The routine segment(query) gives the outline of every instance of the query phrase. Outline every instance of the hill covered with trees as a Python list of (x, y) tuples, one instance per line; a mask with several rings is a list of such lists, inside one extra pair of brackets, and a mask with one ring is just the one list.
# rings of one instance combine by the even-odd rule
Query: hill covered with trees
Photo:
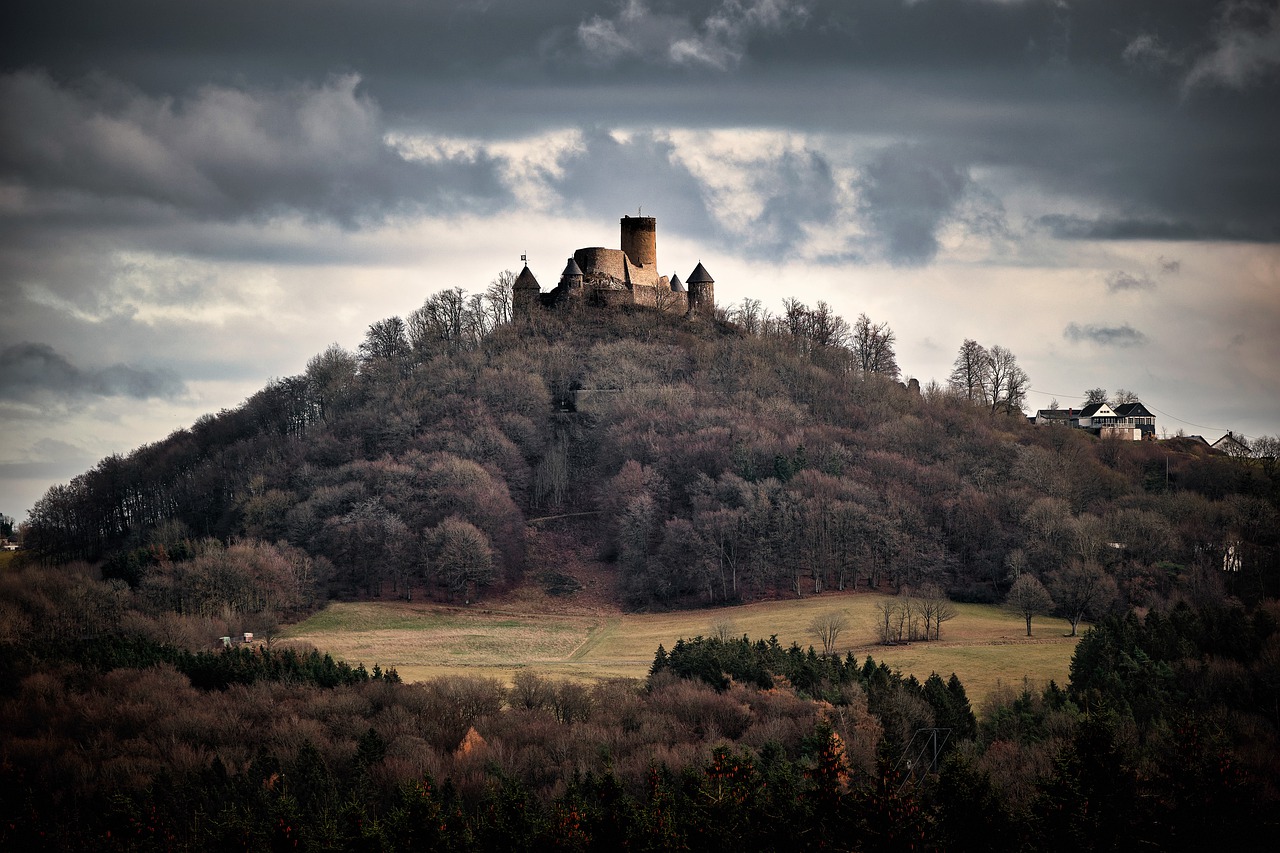
[[(828, 309), (788, 300), (775, 316), (750, 300), (710, 321), (691, 321), (644, 309), (591, 309), (512, 320), (506, 275), (481, 296), (444, 290), (409, 315), (375, 322), (355, 353), (336, 345), (311, 359), (304, 374), (275, 380), (237, 409), (220, 412), (128, 455), (109, 457), (68, 485), (53, 487), (32, 511), (24, 541), (44, 562), (105, 561), (103, 569), (167, 611), (295, 616), (331, 596), (411, 595), (416, 590), (462, 602), (522, 580), (527, 524), (552, 515), (580, 518), (578, 545), (615, 563), (625, 604), (639, 608), (713, 604), (844, 589), (939, 585), (957, 599), (998, 602), (1023, 572), (1037, 577), (1069, 618), (1102, 614), (1110, 606), (1147, 608), (1188, 596), (1232, 594), (1250, 602), (1276, 595), (1279, 482), (1273, 459), (1228, 458), (1185, 443), (1103, 441), (1067, 427), (1033, 427), (1020, 414), (1028, 380), (1010, 351), (964, 339), (948, 387), (900, 384), (892, 330), (863, 316), (851, 325)], [(229, 546), (258, 554), (256, 560), (225, 558)]]
[[(409, 316), (375, 322), (356, 353), (334, 346), (245, 402), (48, 491), (23, 533), (30, 552), (0, 575), (0, 845), (24, 849), (999, 849), (1262, 848), (1273, 837), (1280, 770), (1280, 632), (1277, 628), (1277, 477), (1273, 460), (1224, 457), (1189, 442), (1102, 442), (1078, 430), (1031, 426), (1018, 411), (1027, 380), (1008, 351), (963, 340), (948, 388), (901, 384), (889, 328), (788, 301), (776, 316), (749, 302), (713, 320), (690, 322), (647, 310), (590, 311), (512, 321), (500, 286), (477, 298), (446, 290)], [(881, 664), (748, 637), (687, 638), (656, 653), (648, 681), (583, 685), (521, 672), (510, 685), (465, 676), (405, 685), (394, 672), (269, 645), (209, 651), (211, 639), (249, 629), (263, 637), (333, 597), (430, 595), (465, 603), (522, 583), (535, 524), (564, 525), (555, 541), (611, 563), (625, 604), (637, 608), (697, 606), (844, 589), (917, 590), (903, 607), (961, 598), (1097, 621), (1078, 644), (1068, 684), (1009, 686), (973, 709), (957, 677), (906, 678)], [(901, 609), (885, 608), (884, 639), (903, 637)]]

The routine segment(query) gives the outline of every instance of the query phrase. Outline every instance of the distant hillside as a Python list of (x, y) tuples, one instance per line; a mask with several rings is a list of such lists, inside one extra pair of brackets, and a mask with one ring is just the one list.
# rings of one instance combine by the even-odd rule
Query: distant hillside
[[(717, 319), (688, 320), (645, 309), (582, 310), (513, 322), (500, 287), (481, 297), (445, 290), (409, 316), (375, 322), (355, 354), (335, 345), (311, 360), (304, 374), (275, 380), (237, 409), (207, 416), (163, 441), (103, 461), (68, 485), (52, 488), (33, 510), (25, 541), (44, 561), (105, 560), (104, 571), (176, 609), (215, 613), (223, 606), (302, 612), (326, 596), (409, 595), (414, 590), (461, 602), (520, 580), (525, 566), (525, 525), (542, 517), (585, 513), (575, 547), (615, 563), (625, 605), (637, 608), (697, 605), (861, 587), (889, 589), (935, 582), (965, 601), (1001, 601), (1015, 575), (1031, 571), (1054, 592), (1099, 567), (1117, 583), (1117, 605), (1147, 607), (1186, 597), (1233, 594), (1248, 600), (1277, 595), (1278, 476), (1272, 470), (1184, 445), (1103, 441), (1064, 427), (1032, 427), (1014, 406), (976, 405), (961, 391), (899, 384), (890, 330), (789, 301), (784, 314), (770, 318), (750, 304)], [(309, 561), (307, 570), (280, 581), (275, 605), (245, 592), (266, 570), (227, 569), (225, 560), (205, 558), (211, 539), (250, 548), (256, 540)]]

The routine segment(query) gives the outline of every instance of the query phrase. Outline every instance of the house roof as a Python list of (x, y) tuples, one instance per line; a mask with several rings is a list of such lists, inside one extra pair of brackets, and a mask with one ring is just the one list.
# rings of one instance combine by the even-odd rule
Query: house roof
[(1233, 432), (1230, 431), (1211, 444), (1211, 447), (1222, 450), (1248, 450), (1248, 446), (1234, 436)]
[(534, 275), (526, 264), (518, 276), (513, 284), (513, 289), (520, 290), (525, 290), (529, 289), (536, 290), (540, 290), (540, 286)]
[(1048, 419), (1060, 419), (1065, 420), (1076, 416), (1074, 409), (1046, 409), (1037, 411), (1036, 417)]
[(688, 284), (701, 283), (714, 283), (714, 279), (710, 275), (700, 261), (697, 264), (697, 265), (686, 281)]
[(1079, 418), (1090, 418), (1096, 416), (1107, 417), (1115, 414), (1106, 402), (1100, 403), (1091, 403), (1082, 408), (1079, 413)]
[(1122, 417), (1155, 417), (1141, 402), (1135, 401), (1133, 402), (1116, 405), (1113, 409), (1117, 416)]

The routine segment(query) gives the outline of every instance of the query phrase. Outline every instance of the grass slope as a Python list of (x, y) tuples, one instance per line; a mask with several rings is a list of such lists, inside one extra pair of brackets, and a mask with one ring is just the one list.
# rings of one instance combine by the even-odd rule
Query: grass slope
[(942, 640), (887, 648), (874, 642), (878, 594), (829, 594), (796, 600), (770, 601), (722, 609), (634, 615), (603, 606), (594, 612), (556, 613), (527, 600), (509, 604), (533, 604), (527, 610), (394, 602), (336, 602), (283, 634), (286, 640), (313, 644), (351, 662), (395, 667), (406, 681), (421, 680), (445, 674), (477, 674), (505, 680), (526, 667), (547, 675), (587, 680), (615, 677), (644, 678), (660, 643), (669, 649), (677, 639), (710, 634), (717, 623), (728, 623), (733, 633), (757, 639), (776, 634), (781, 643), (818, 644), (807, 628), (815, 616), (831, 611), (845, 611), (851, 624), (838, 643), (841, 653), (852, 650), (859, 659), (868, 654), (922, 680), (935, 670), (945, 677), (954, 671), (963, 681), (976, 708), (999, 682), (1017, 686), (1027, 677), (1041, 684), (1053, 679), (1064, 685), (1077, 638), (1068, 637), (1069, 625), (1063, 619), (1039, 618), (1032, 622), (1035, 636), (1027, 638), (1022, 620), (993, 606), (957, 605), (958, 617), (942, 626)]

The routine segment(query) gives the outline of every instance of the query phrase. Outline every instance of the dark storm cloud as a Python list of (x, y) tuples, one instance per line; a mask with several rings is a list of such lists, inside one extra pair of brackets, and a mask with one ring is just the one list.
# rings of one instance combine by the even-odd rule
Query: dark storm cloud
[(746, 247), (748, 254), (772, 256), (787, 255), (805, 236), (804, 227), (809, 224), (825, 224), (836, 214), (837, 187), (830, 164), (819, 152), (800, 152), (788, 152), (775, 162), (762, 165), (760, 172), (764, 173), (764, 179), (755, 189), (765, 197), (762, 210), (751, 226), (751, 236)]
[(604, 65), (634, 61), (726, 71), (735, 67), (744, 59), (750, 40), (758, 34), (771, 34), (802, 25), (808, 16), (808, 3), (803, 0), (722, 0), (707, 10), (697, 8), (699, 4), (682, 3), (668, 11), (662, 8), (665, 4), (639, 0), (626, 0), (614, 16), (595, 15), (579, 24), (577, 31), (578, 42), (594, 63)]
[(707, 185), (679, 159), (675, 144), (667, 137), (649, 132), (618, 136), (599, 128), (584, 130), (581, 144), (560, 159), (561, 174), (548, 177), (548, 186), (570, 206), (605, 222), (619, 215), (619, 207), (648, 211), (661, 218), (664, 228), (752, 257), (785, 258), (805, 239), (805, 226), (830, 222), (837, 212), (837, 185), (830, 162), (817, 151), (785, 151), (750, 162), (750, 184), (742, 190), (758, 201), (760, 211), (730, 231), (708, 206), (714, 203)]
[(1155, 288), (1155, 282), (1145, 275), (1135, 275), (1124, 271), (1116, 270), (1106, 276), (1106, 282), (1107, 290), (1112, 293), (1140, 290), (1150, 290)]
[(931, 261), (938, 251), (937, 231), (952, 215), (970, 182), (968, 170), (937, 152), (903, 145), (886, 149), (864, 168), (860, 183), (863, 211), (874, 234), (883, 245), (884, 254), (895, 264), (918, 265)]
[[(1067, 239), (1280, 240), (1280, 173), (1273, 154), (1280, 141), (1280, 112), (1274, 110), (1280, 76), (1280, 4), (1273, 2), (1115, 0), (920, 0), (574, 0), (404, 3), (399, 0), (226, 0), (215, 5), (118, 0), (108, 7), (85, 0), (47, 0), (6, 5), (0, 68), (46, 69), (59, 88), (91, 72), (126, 81), (162, 107), (170, 95), (176, 119), (212, 85), (225, 91), (282, 93), (285, 81), (324, 81), (332, 74), (362, 74), (355, 107), (381, 107), (383, 128), (475, 138), (505, 137), (588, 124), (662, 132), (667, 127), (777, 127), (915, 141), (967, 168), (1009, 169), (1020, 183), (1073, 197), (1101, 213), (1089, 218), (1037, 210), (1048, 233)], [(405, 165), (370, 135), (352, 140), (366, 160), (306, 168), (304, 155), (291, 177), (238, 168), (229, 176), (204, 161), (177, 158), (210, 182), (222, 209), (263, 211), (293, 205), (347, 221), (420, 200), (426, 210), (484, 210), (506, 201), (495, 164), (482, 157)], [(931, 257), (931, 214), (904, 215), (911, 202), (887, 199), (878, 227), (901, 263), (921, 263)], [(157, 194), (168, 203), (182, 203), (198, 183)], [(37, 173), (60, 170), (38, 157), (21, 162)], [(143, 186), (154, 186), (158, 176), (144, 173)]]
[(446, 213), (491, 208), (510, 199), (498, 175), (499, 162), (485, 156), (459, 156), (426, 162), (409, 162), (385, 142), (386, 129), (375, 101), (358, 91), (359, 78), (353, 75), (330, 78), (323, 85), (299, 85), (277, 90), (206, 87), (183, 99), (150, 97), (122, 84), (95, 78), (73, 87), (59, 85), (46, 74), (21, 72), (0, 78), (0, 110), (7, 118), (0, 130), (0, 175), (19, 185), (47, 192), (76, 192), (93, 199), (128, 199), (181, 210), (196, 217), (231, 219), (294, 212), (353, 225), (400, 211)]
[[(1179, 241), (1211, 240), (1273, 242), (1280, 241), (1280, 216), (1273, 214), (1269, 216), (1259, 210), (1260, 216), (1245, 220), (1230, 221), (1201, 214), (1192, 220), (1173, 220), (1149, 218), (1126, 218), (1106, 216), (1093, 219), (1071, 215), (1049, 214), (1037, 218), (1036, 223), (1054, 237), (1066, 240), (1134, 240)], [(1197, 211), (1188, 210), (1193, 216)]]
[(79, 368), (46, 344), (24, 343), (7, 347), (0, 352), (0, 398), (13, 400), (30, 399), (46, 394), (58, 397), (114, 397), (123, 396), (139, 399), (177, 397), (185, 392), (185, 384), (170, 370), (145, 370), (119, 364), (93, 369)]
[(1184, 80), (1184, 90), (1189, 92), (1198, 88), (1223, 87), (1234, 89), (1242, 89), (1266, 77), (1280, 67), (1280, 6), (1249, 0), (1236, 0), (1219, 4), (1212, 32), (1213, 48), (1197, 59)]
[(708, 236), (716, 233), (700, 191), (701, 184), (691, 172), (673, 156), (675, 149), (671, 141), (655, 134), (641, 133), (620, 140), (601, 128), (584, 129), (581, 147), (565, 155), (560, 162), (561, 175), (549, 178), (550, 186), (571, 205), (594, 218), (615, 219), (620, 209), (643, 208), (662, 218), (664, 227), (690, 234)]
[(1090, 342), (1105, 346), (1127, 348), (1147, 343), (1147, 336), (1127, 323), (1117, 326), (1104, 326), (1096, 324), (1079, 324), (1071, 321), (1064, 329), (1063, 337), (1072, 343)]

